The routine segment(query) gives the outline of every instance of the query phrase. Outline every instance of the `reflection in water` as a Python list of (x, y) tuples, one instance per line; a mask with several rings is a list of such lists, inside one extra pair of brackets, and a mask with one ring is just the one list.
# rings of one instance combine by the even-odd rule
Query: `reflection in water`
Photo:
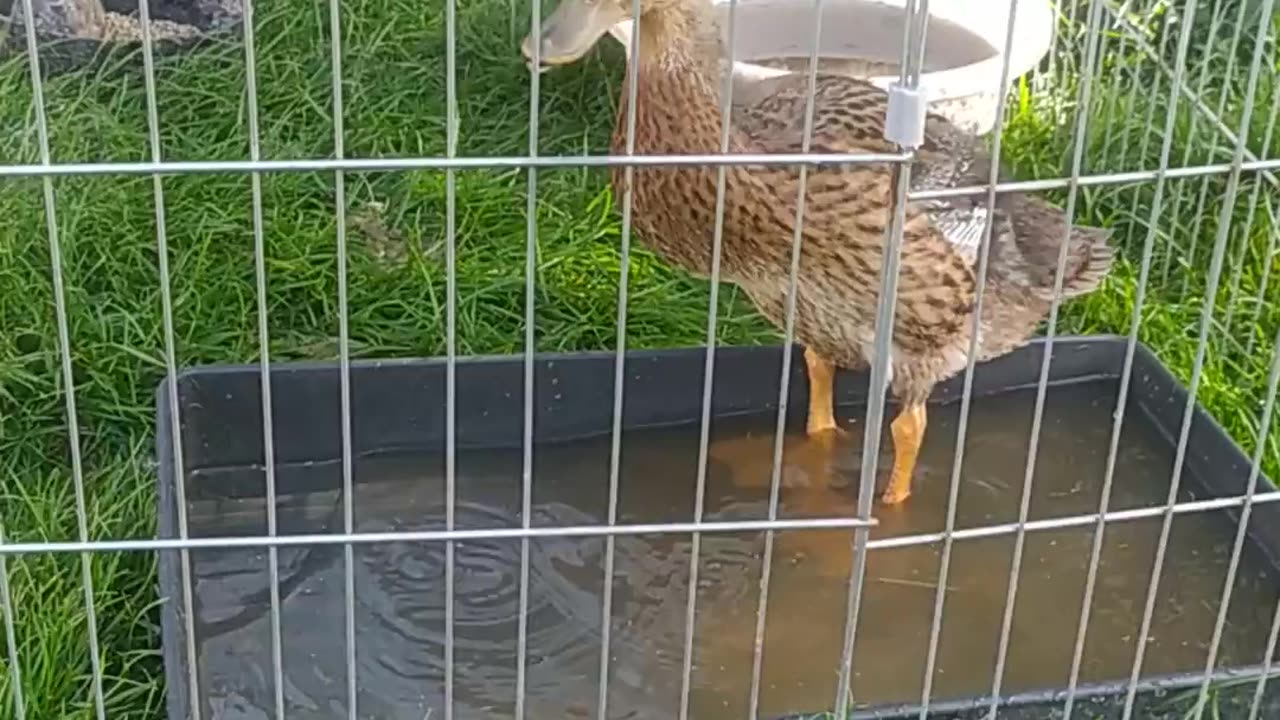
[[(443, 717), (445, 544), (400, 542), (354, 547), (359, 717), (406, 720)], [(851, 555), (849, 531), (778, 532), (764, 649), (761, 715), (820, 710), (833, 701)], [(596, 716), (605, 541), (600, 538), (537, 538), (529, 542), (527, 715), (532, 719)], [(688, 537), (617, 537), (608, 703), (610, 718), (669, 718), (679, 703), (690, 548)], [(233, 720), (274, 717), (266, 552), (221, 550), (194, 552), (203, 694), (212, 717)], [(461, 719), (509, 715), (514, 708), (521, 543), (516, 539), (456, 543), (454, 602), (455, 715)], [(747, 532), (703, 537), (692, 695), (694, 718), (743, 716), (748, 705), (763, 536)], [(855, 658), (855, 697), (864, 703), (913, 702), (920, 694), (938, 567), (938, 546), (920, 546), (871, 553)], [(288, 718), (346, 718), (342, 548), (281, 548), (282, 654)], [(1064, 685), (1068, 674), (1091, 539), (1089, 527), (1028, 535), (1004, 688), (1008, 692)], [(1226, 514), (1177, 516), (1145, 669), (1150, 674), (1201, 669), (1216, 612), (1234, 528)], [(934, 688), (936, 697), (965, 697), (988, 692), (1012, 553), (1012, 536), (956, 543)], [(1109, 434), (1114, 383), (1050, 391), (1031, 506), (1033, 519), (1095, 511)], [(1108, 526), (1082, 681), (1120, 680), (1128, 675), (1159, 528), (1157, 519)], [(961, 528), (1015, 520), (1027, 446), (1031, 393), (975, 401), (958, 509)], [(689, 521), (696, 475), (697, 428), (629, 432), (623, 441), (620, 522)], [(442, 464), (437, 456), (363, 458), (356, 466), (355, 518), (359, 532), (438, 528), (444, 523)], [(759, 417), (715, 420), (707, 493), (708, 519), (763, 518), (767, 510), (773, 418)], [(537, 449), (533, 526), (598, 524), (606, 513), (609, 443), (607, 438)], [(782, 472), (782, 516), (851, 514), (855, 504), (861, 428), (850, 420), (850, 434), (831, 445), (789, 435)], [(912, 499), (901, 508), (880, 509), (875, 537), (938, 531), (943, 524), (954, 444), (957, 407), (934, 410)], [(477, 528), (520, 525), (520, 452), (459, 454), (457, 526)], [(1221, 654), (1223, 665), (1258, 662), (1278, 589), (1258, 558), (1247, 554), (1237, 581)], [(1128, 423), (1118, 460), (1113, 508), (1122, 509), (1163, 503), (1172, 461), (1167, 445), (1140, 423)], [(339, 466), (313, 465), (279, 468), (281, 532), (337, 532), (342, 524), (337, 492), (290, 492), (290, 487), (339, 486)], [(197, 534), (263, 532), (264, 508), (260, 499), (192, 501), (189, 520)], [(190, 479), (210, 492), (221, 482), (255, 480), (255, 469), (204, 472)]]

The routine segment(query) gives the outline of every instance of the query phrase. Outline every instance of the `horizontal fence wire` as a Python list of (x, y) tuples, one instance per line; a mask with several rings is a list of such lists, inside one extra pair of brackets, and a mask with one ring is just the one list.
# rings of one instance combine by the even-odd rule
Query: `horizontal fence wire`
[[(92, 550), (107, 552), (147, 552), (179, 550), (349, 545), (364, 545), (395, 542), (459, 542), (483, 540), (517, 540), (521, 538), (558, 538), (755, 532), (793, 530), (832, 530), (877, 527), (876, 518), (831, 517), (820, 518), (602, 525), (571, 525), (546, 527), (399, 531), (320, 534), (295, 534), (173, 538), (106, 539), (87, 541), (10, 542), (0, 546), (0, 555), (9, 556), (48, 553), (71, 553)], [(1247, 494), (1114, 511), (1029, 520), (1024, 524), (1012, 522), (957, 529), (950, 536), (955, 540), (968, 540), (1016, 534), (1021, 526), (1028, 532), (1041, 532), (1093, 525), (1100, 521), (1112, 524), (1161, 517), (1170, 507), (1174, 515), (1217, 511), (1242, 507), (1248, 500)], [(869, 540), (868, 549), (902, 548), (943, 542), (947, 536), (943, 531), (884, 537)], [(1254, 506), (1280, 502), (1280, 491), (1270, 491), (1253, 495)]]
[[(911, 160), (911, 155), (890, 153), (866, 154), (815, 153), (726, 153), (663, 155), (656, 154), (612, 155), (365, 158), (231, 160), (25, 164), (0, 165), (0, 178), (160, 174), (164, 175), (282, 173), (300, 172), (521, 169), (619, 167), (820, 166), (854, 164), (904, 163)], [(1077, 180), (1081, 187), (1132, 184), (1155, 180), (1159, 170), (1142, 170), (1081, 175)], [(1001, 182), (995, 186), (998, 194), (1066, 189), (1074, 180), (1070, 176), (1045, 179)], [(979, 185), (912, 191), (908, 196), (909, 201), (985, 195), (988, 185)], [(1229, 162), (1170, 168), (1166, 173), (1171, 179), (1229, 174), (1234, 168)], [(1280, 172), (1280, 157), (1245, 161), (1239, 169), (1246, 173)]]

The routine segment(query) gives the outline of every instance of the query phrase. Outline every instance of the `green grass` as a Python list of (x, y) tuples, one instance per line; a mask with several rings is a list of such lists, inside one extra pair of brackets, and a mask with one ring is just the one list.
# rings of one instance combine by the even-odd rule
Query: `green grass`
[[(147, 537), (154, 532), (152, 392), (165, 370), (152, 179), (78, 176), (53, 180), (67, 301), (71, 353), (91, 538)], [(77, 528), (41, 181), (11, 180), (0, 191), (0, 518), (8, 540), (72, 540)], [(350, 321), (353, 352), (362, 357), (428, 356), (444, 351), (444, 175), (425, 172), (347, 174), (349, 213), (381, 202), (385, 230), (351, 230)], [(253, 362), (259, 357), (250, 180), (246, 176), (202, 175), (163, 180), (179, 364)], [(445, 38), (437, 6), (404, 0), (350, 0), (343, 3), (347, 155), (444, 155)], [(600, 170), (564, 169), (538, 172), (536, 341), (540, 350), (606, 349), (615, 343), (620, 229), (614, 201)], [(261, 178), (271, 359), (333, 358), (337, 339), (334, 179), (331, 173), (291, 173)], [(525, 172), (469, 171), (457, 173), (458, 347), (460, 353), (511, 353), (524, 349)], [(1280, 281), (1269, 285), (1261, 307), (1251, 301), (1275, 261), (1265, 253), (1277, 225), (1260, 202), (1248, 236), (1241, 229), (1253, 178), (1249, 178), (1233, 211), (1229, 264), (1214, 310), (1219, 320), (1237, 303), (1231, 328), (1214, 325), (1199, 398), (1248, 451), (1253, 451), (1272, 336), (1280, 320)], [(28, 718), (93, 717), (80, 559), (73, 556), (29, 556), (7, 561)], [(262, 152), (267, 158), (324, 157), (332, 152), (328, 18), (321, 3), (278, 0), (257, 10), (258, 78)], [(461, 155), (521, 155), (528, 150), (528, 75), (517, 51), (528, 11), (493, 0), (475, 0), (459, 7), (457, 66)], [(109, 716), (132, 719), (160, 717), (163, 698), (153, 557), (124, 554), (94, 556), (92, 574)], [(163, 156), (170, 161), (248, 157), (244, 51), (230, 43), (159, 61), (157, 76)], [(1156, 220), (1154, 269), (1142, 315), (1140, 338), (1185, 380), (1190, 373), (1216, 216), (1194, 217), (1202, 179), (1170, 181), (1164, 212)], [(136, 57), (108, 60), (90, 73), (52, 78), (45, 88), (55, 162), (128, 161), (148, 159), (144, 86)], [(1128, 332), (1153, 189), (1148, 185), (1084, 188), (1077, 208), (1079, 220), (1114, 226), (1125, 256), (1102, 291), (1064, 308), (1058, 332)], [(1156, 73), (1130, 50), (1111, 54), (1095, 88), (1085, 172), (1156, 167), (1160, 138), (1147, 132), (1144, 114), (1153, 102), (1157, 127), (1165, 115), (1167, 92), (1130, 95), (1130, 68), (1149, 89)], [(571, 68), (543, 76), (541, 154), (604, 153), (621, 75), (620, 52), (611, 45)], [(1006, 161), (1023, 177), (1058, 177), (1068, 172), (1076, 42), (1067, 40), (1058, 76), (1015, 92), (1005, 137)], [(632, 254), (627, 342), (632, 348), (702, 344), (709, 287), (638, 250)], [(0, 127), (31, 129), (0, 136), (3, 163), (38, 160), (27, 68), (17, 60), (0, 65)], [(724, 345), (775, 342), (778, 336), (731, 287), (721, 297), (718, 341)], [(1174, 164), (1225, 161), (1231, 150), (1201, 121), (1194, 129), (1184, 101), (1175, 127)], [(1271, 48), (1249, 143), (1259, 153), (1266, 114), (1276, 90), (1277, 61)], [(1245, 54), (1231, 75), (1214, 80), (1213, 92), (1227, 92), (1225, 116), (1234, 125), (1243, 96)], [(13, 689), (7, 668), (0, 676), (0, 716), (9, 717)], [(1201, 42), (1199, 62), (1222, 62), (1218, 39)], [(1226, 180), (1208, 180), (1206, 208), (1218, 209)], [(1277, 476), (1280, 432), (1272, 432), (1266, 469)]]

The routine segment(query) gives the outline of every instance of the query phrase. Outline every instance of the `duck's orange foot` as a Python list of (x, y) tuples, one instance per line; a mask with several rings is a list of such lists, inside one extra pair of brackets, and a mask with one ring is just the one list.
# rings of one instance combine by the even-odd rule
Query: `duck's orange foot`
[(895, 456), (889, 482), (881, 496), (881, 502), (887, 506), (899, 506), (911, 495), (912, 479), (927, 419), (926, 410), (923, 404), (905, 406), (891, 425)]
[(880, 499), (881, 503), (887, 506), (898, 506), (910, 497), (911, 493), (910, 488), (895, 488), (892, 485), (881, 494)]
[(825, 424), (809, 424), (806, 428), (806, 433), (809, 438), (814, 439), (844, 439), (850, 436), (850, 432), (833, 421)]
[(804, 357), (806, 362), (809, 385), (809, 399), (806, 431), (810, 439), (832, 434), (838, 438), (848, 434), (838, 426), (834, 413), (833, 385), (835, 368), (833, 364), (820, 356), (811, 349), (806, 347)]

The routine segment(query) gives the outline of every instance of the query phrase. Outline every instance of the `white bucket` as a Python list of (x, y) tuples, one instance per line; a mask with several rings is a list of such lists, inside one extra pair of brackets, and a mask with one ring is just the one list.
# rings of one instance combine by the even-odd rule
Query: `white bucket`
[[(1009, 7), (1007, 0), (931, 0), (922, 88), (926, 90), (933, 110), (973, 132), (985, 134), (994, 127)], [(883, 88), (896, 79), (903, 38), (903, 0), (823, 0), (818, 54), (823, 70), (866, 77)], [(804, 72), (811, 49), (814, 0), (737, 0), (735, 11), (734, 87), (746, 90), (753, 80), (784, 74), (789, 70), (761, 63), (787, 58), (793, 71)], [(1048, 0), (1018, 0), (1010, 59), (1010, 82), (1034, 68), (1049, 50), (1053, 28), (1053, 8)], [(727, 47), (729, 0), (712, 0), (718, 10), (721, 29)], [(629, 48), (631, 21), (621, 22), (609, 34)]]

